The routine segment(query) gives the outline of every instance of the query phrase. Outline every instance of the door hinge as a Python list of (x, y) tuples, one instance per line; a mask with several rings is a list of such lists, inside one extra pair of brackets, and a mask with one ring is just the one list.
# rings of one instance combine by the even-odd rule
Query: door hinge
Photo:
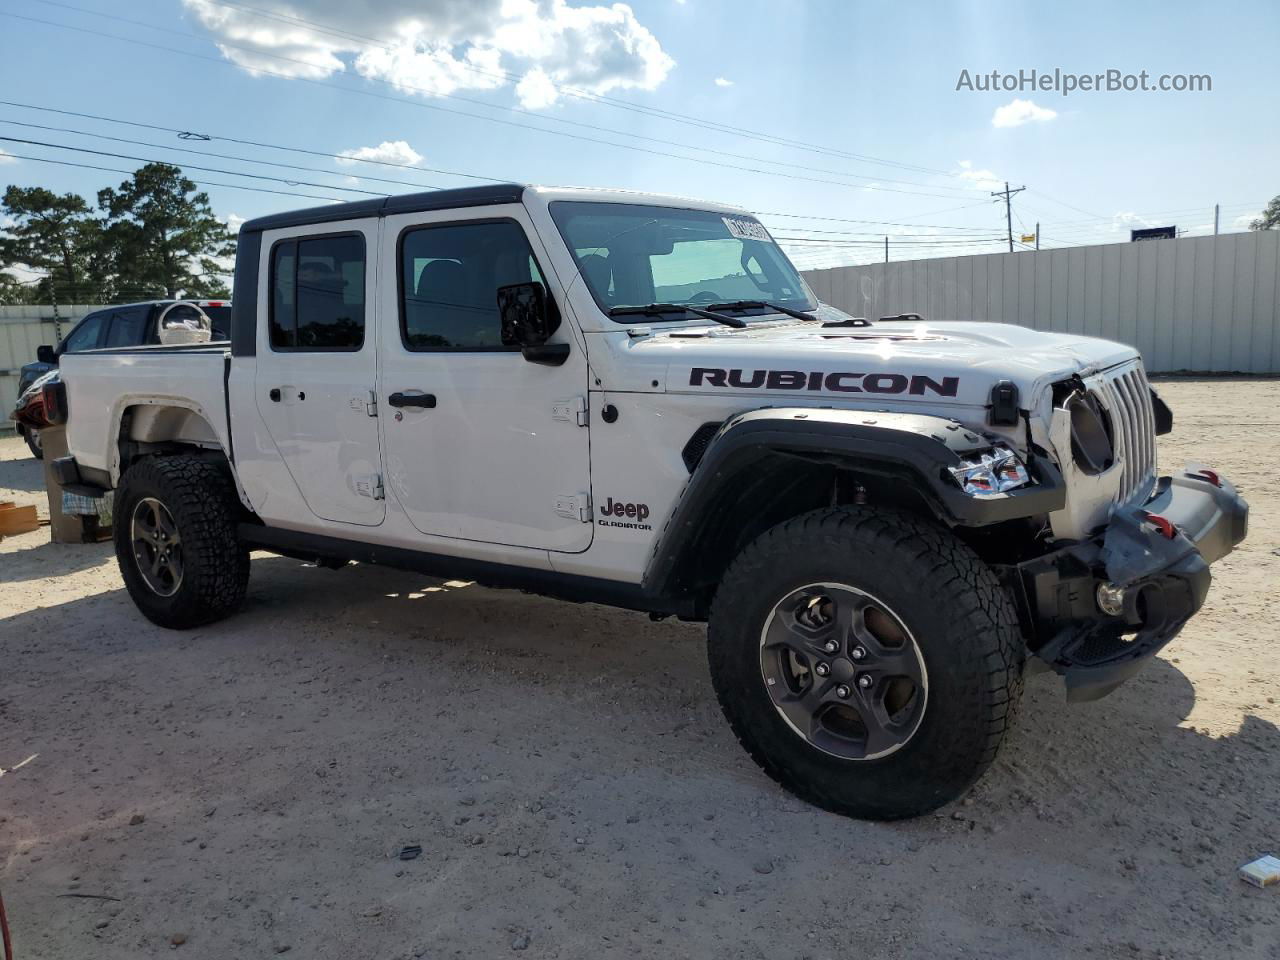
[(378, 473), (356, 478), (355, 485), (357, 494), (375, 500), (385, 500), (385, 492), (382, 475)]
[(569, 399), (553, 402), (553, 419), (574, 422), (579, 426), (588, 426), (588, 412), (585, 398), (580, 396)]
[(369, 417), (378, 417), (377, 391), (371, 390), (368, 393), (368, 399), (366, 403), (366, 411)]
[(554, 507), (556, 514), (585, 522), (591, 521), (591, 494), (581, 493), (573, 495), (563, 495), (556, 497)]

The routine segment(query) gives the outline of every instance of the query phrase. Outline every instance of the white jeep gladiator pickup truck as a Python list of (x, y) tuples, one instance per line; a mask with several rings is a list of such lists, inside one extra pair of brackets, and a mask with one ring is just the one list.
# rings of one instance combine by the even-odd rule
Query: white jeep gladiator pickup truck
[(165, 627), (187, 628), (229, 615), (243, 599), (254, 548), (338, 567), (352, 559), (707, 623), (711, 681), (732, 729), (763, 770), (800, 796), (832, 811), (876, 819), (916, 815), (960, 796), (991, 762), (1014, 717), (1026, 666), (1060, 673), (1071, 699), (1098, 698), (1139, 670), (1203, 604), (1213, 563), (1246, 535), (1247, 506), (1223, 476), (1197, 465), (1160, 477), (1154, 438), (1172, 425), (1133, 348), (1095, 339), (979, 322), (929, 323), (911, 315), (869, 323), (819, 303), (760, 221), (736, 207), (625, 192), (491, 185), (328, 206), (254, 219), (240, 229), (230, 344), (107, 349), (66, 356), (48, 404), (67, 425), (71, 455), (54, 464), (62, 483), (85, 494), (115, 490), (115, 546), (125, 585), (144, 616)]

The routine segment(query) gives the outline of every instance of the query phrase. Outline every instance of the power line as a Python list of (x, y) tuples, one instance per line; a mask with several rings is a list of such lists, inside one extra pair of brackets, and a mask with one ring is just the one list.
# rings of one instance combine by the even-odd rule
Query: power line
[[(817, 222), (827, 222), (850, 223), (890, 226), (931, 227), (941, 229), (975, 231), (987, 231), (991, 228), (914, 223), (895, 221), (870, 220), (803, 214), (753, 211), (756, 216), (811, 220)], [(921, 214), (918, 216), (933, 216), (943, 213), (988, 206), (988, 200)], [(800, 226), (795, 229), (805, 229)]]
[[(853, 160), (950, 177), (958, 176), (955, 172), (845, 151), (697, 117), (590, 92), (567, 85), (556, 84), (557, 90), (576, 99), (619, 108), (661, 119), (774, 144)], [(301, 25), (332, 36), (362, 41), (392, 52), (398, 48), (394, 42), (340, 29), (315, 21), (224, 0), (206, 0), (215, 5), (236, 9), (277, 22)], [(521, 78), (520, 74), (504, 70), (488, 70), (466, 61), (454, 61), (466, 70), (481, 75), (517, 83)], [(108, 15), (52, 0), (38, 0), (45, 4), (103, 16)], [(478, 101), (466, 100), (497, 109), (515, 109)], [(515, 110), (522, 113), (543, 116), (526, 110)], [(547, 117), (558, 121), (562, 118)], [(623, 131), (616, 132), (633, 135)]]
[[(235, 184), (205, 181), (191, 181), (198, 186), (225, 188), (335, 202), (343, 202), (338, 198), (315, 195)], [(105, 167), (101, 166), (12, 153), (8, 156), (30, 161), (77, 168), (132, 175), (137, 171)]]
[[(63, 127), (34, 124), (0, 118), (0, 123), (55, 132), (67, 133), (133, 145), (237, 161), (316, 173), (329, 176), (344, 176), (340, 172), (286, 163), (168, 145), (160, 144)], [(438, 185), (379, 177), (362, 174), (360, 179), (405, 186), (416, 186), (432, 190), (441, 189)], [(335, 155), (329, 155), (339, 159), (351, 159)], [(333, 189), (349, 189), (338, 186)]]
[[(339, 187), (315, 182), (291, 180), (284, 178), (188, 164), (186, 169), (278, 182), (293, 186), (307, 186), (348, 191), (371, 196), (384, 197), (388, 194), (351, 187)], [(167, 161), (67, 145), (0, 135), (0, 141), (39, 146), (137, 162), (167, 164)]]
[[(242, 145), (370, 165), (442, 174), (489, 182), (509, 178), (475, 175), (436, 167), (423, 167), (392, 161), (350, 156), (306, 147), (293, 146), (220, 134), (200, 134), (209, 139)], [(0, 123), (75, 134), (167, 150), (177, 151), (328, 174), (319, 168), (286, 164), (176, 146), (169, 146), (75, 129), (0, 119)], [(181, 136), (189, 132), (182, 128), (8, 100), (0, 100), (0, 105), (76, 118), (174, 134)], [(849, 218), (778, 212), (757, 212), (756, 216), (811, 220), (817, 222), (827, 222), (940, 229), (944, 230), (989, 232), (991, 228)], [(928, 216), (987, 206), (987, 200), (923, 213), (918, 216)], [(362, 173), (362, 178), (374, 181), (438, 189), (437, 185), (368, 176)], [(817, 232), (814, 228), (797, 226), (793, 229)]]
[[(248, 146), (277, 150), (358, 163), (406, 169), (489, 182), (505, 180), (510, 178), (486, 176), (443, 169), (347, 155), (222, 135), (203, 134), (195, 135), (183, 128), (159, 125), (12, 101), (0, 100), (0, 105), (17, 107), (40, 112), (46, 112), (176, 134), (181, 138), (192, 139), (217, 140)], [(434, 189), (443, 189), (437, 186), (410, 183), (406, 181), (386, 181), (403, 183), (407, 185), (430, 186)], [(98, 134), (83, 133), (89, 136), (106, 136)], [(176, 150), (185, 148), (165, 147)], [(11, 123), (21, 123), (17, 121), (3, 121)], [(266, 163), (270, 161), (252, 161)], [(20, 125), (39, 126), (33, 124)]]
[[(669, 146), (669, 140), (565, 118), (547, 115), (509, 105), (493, 104), (483, 100), (390, 81), (375, 77), (366, 77), (372, 82), (393, 88), (480, 106), (486, 109), (497, 110), (534, 117), (541, 121), (547, 121)], [(740, 154), (694, 144), (679, 144), (694, 151), (737, 159), (853, 178), (871, 183), (888, 182), (946, 190), (962, 190), (958, 188), (885, 177), (873, 178), (867, 176)], [(186, 32), (174, 30), (143, 21), (45, 0), (36, 0), (42, 3), (74, 10), (103, 18), (196, 40), (202, 39)], [(248, 47), (229, 41), (218, 41), (219, 46), (302, 66), (314, 68), (315, 64), (309, 61)], [(100, 34), (117, 40), (155, 47), (168, 52), (235, 66), (241, 66), (223, 58), (207, 57), (193, 52), (152, 44), (133, 38), (107, 34)], [(751, 172), (783, 176), (781, 172), (721, 163), (697, 157), (684, 157), (677, 154), (648, 150), (659, 155), (741, 169)], [(570, 133), (454, 110), (445, 111), (492, 122), (507, 123), (555, 135), (576, 136)], [(361, 92), (351, 88), (302, 77), (292, 77), (253, 67), (255, 71), (286, 79), (298, 79), (355, 92)], [(10, 14), (16, 17), (67, 29), (96, 33), (85, 28)], [(628, 149), (644, 150), (631, 144), (620, 144), (578, 136), (590, 141)], [(842, 182), (795, 176), (794, 179), (804, 179), (822, 183), (851, 186)], [(889, 190), (874, 186), (870, 188)], [(896, 190), (892, 192), (912, 192)]]
[[(886, 235), (886, 231), (880, 230), (867, 230), (857, 231), (816, 229), (799, 226), (790, 228), (808, 234), (817, 234), (826, 236), (847, 237), (867, 236), (879, 239)], [(893, 237), (947, 239), (965, 239), (964, 234), (949, 237), (945, 234), (930, 232), (921, 233), (899, 232), (888, 232), (887, 235)], [(972, 228), (973, 231), (979, 231), (983, 236), (994, 232), (989, 228)], [(968, 238), (974, 238), (977, 234), (970, 234)]]
[[(957, 177), (954, 172), (828, 148), (823, 146), (750, 130), (711, 120), (691, 116), (558, 85), (561, 92), (590, 102), (619, 107), (657, 118), (688, 124), (777, 145), (846, 158), (857, 162), (878, 164), (919, 171), (940, 176)], [(380, 83), (421, 92), (433, 96), (445, 97), (479, 105), (487, 109), (498, 109), (528, 115), (543, 120), (574, 125), (592, 130), (661, 143), (668, 143), (661, 139), (540, 114), (517, 108), (435, 91), (395, 84), (376, 78), (368, 78)], [(244, 4), (233, 3), (228, 0), (208, 0), (218, 5), (238, 9), (263, 18), (305, 26), (322, 33), (362, 40), (389, 49), (394, 48), (384, 41), (301, 18), (258, 9)], [(104, 37), (127, 43), (133, 43), (185, 56), (236, 66), (228, 60), (210, 57), (145, 42), (76, 26), (9, 14), (3, 14), (27, 21)], [(705, 163), (767, 175), (787, 176), (781, 172), (719, 163), (701, 158), (648, 150), (630, 145), (578, 136), (574, 138), (626, 149), (638, 150), (685, 161)], [(51, 0), (37, 0), (47, 5), (133, 24), (195, 40), (203, 39), (189, 32), (177, 31), (142, 21), (134, 20)], [(819, 172), (859, 179), (870, 179), (842, 171), (835, 171), (715, 150), (711, 148), (692, 146), (692, 150)], [(486, 117), (395, 97), (380, 97), (436, 109), (476, 119), (512, 124), (497, 118)], [(220, 45), (311, 67), (315, 64), (255, 49), (245, 48), (227, 42)], [(509, 71), (488, 71), (459, 60), (459, 65), (475, 72), (514, 81), (519, 76)], [(325, 84), (306, 78), (296, 78), (256, 68), (258, 72), (286, 79), (297, 79), (355, 93), (376, 95), (335, 84)], [(951, 190), (961, 189), (881, 177), (884, 181)], [(912, 191), (898, 190), (873, 184), (868, 189), (912, 195), (929, 195)], [(515, 123), (516, 126), (556, 135), (575, 137), (564, 132)], [(1034, 191), (1051, 201), (1083, 213), (1090, 213), (1039, 191)], [(790, 178), (843, 186), (855, 186), (850, 184), (803, 177)], [(470, 177), (474, 179), (492, 179), (488, 177)], [(452, 173), (457, 176), (469, 176), (461, 173)], [(1091, 215), (1100, 220), (1108, 219)]]

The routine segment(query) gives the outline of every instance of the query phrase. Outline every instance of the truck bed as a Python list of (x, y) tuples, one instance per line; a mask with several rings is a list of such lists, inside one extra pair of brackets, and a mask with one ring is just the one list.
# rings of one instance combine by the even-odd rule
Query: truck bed
[(117, 443), (122, 415), (133, 406), (169, 406), (192, 412), (204, 420), (226, 450), (229, 432), (226, 399), (226, 382), (231, 349), (226, 342), (169, 346), (161, 345), (104, 349), (64, 355), (60, 363), (68, 404), (67, 442), (70, 453), (81, 467), (110, 473), (113, 486), (117, 478)]

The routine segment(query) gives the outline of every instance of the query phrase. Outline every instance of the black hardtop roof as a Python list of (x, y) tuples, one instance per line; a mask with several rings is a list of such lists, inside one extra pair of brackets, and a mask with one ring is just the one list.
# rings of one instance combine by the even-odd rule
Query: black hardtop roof
[(395, 214), (520, 202), (527, 185), (512, 183), (496, 183), (472, 187), (446, 189), (327, 205), (263, 216), (245, 222), (240, 229), (242, 233), (371, 217), (382, 217)]

